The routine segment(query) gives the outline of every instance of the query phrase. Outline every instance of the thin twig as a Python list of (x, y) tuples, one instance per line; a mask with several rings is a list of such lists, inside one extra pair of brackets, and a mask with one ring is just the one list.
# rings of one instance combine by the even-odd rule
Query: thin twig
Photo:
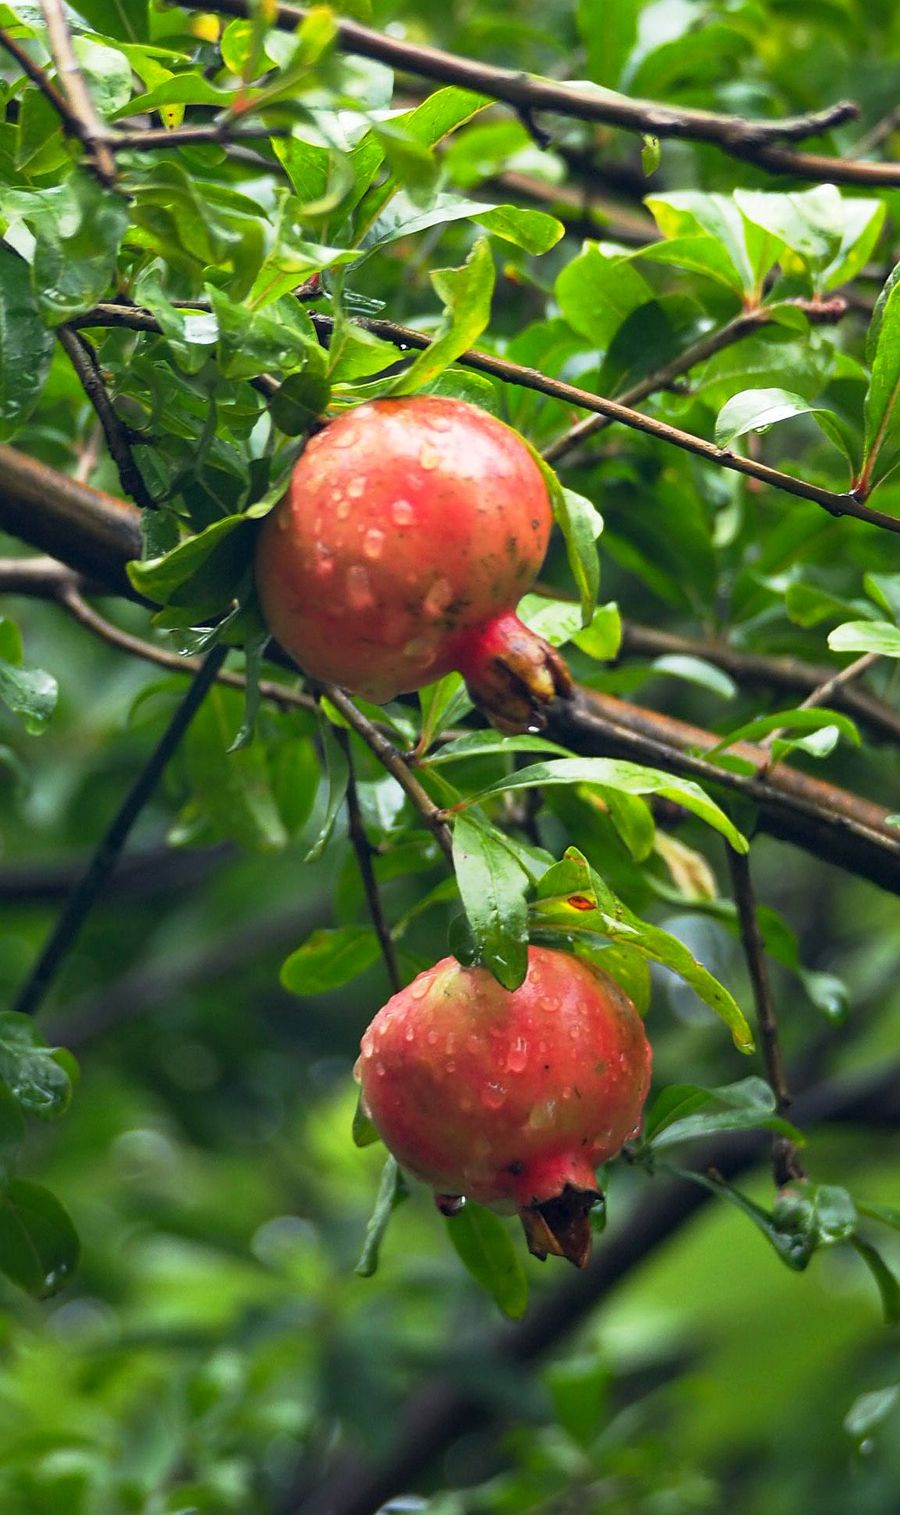
[(362, 739), (388, 772), (397, 780), (425, 824), (435, 837), (452, 866), (452, 842), (449, 828), (442, 818), (441, 811), (412, 772), (404, 758), (385, 735), (362, 714), (348, 695), (336, 686), (322, 682), (318, 686), (351, 727)]
[(38, 88), (60, 116), (63, 129), (69, 134), (80, 138), (80, 123), (71, 111), (65, 98), (48, 76), (45, 69), (35, 62), (22, 44), (12, 37), (6, 28), (0, 27), (0, 44), (18, 63), (26, 75)]
[[(765, 957), (765, 950), (758, 924), (755, 898), (748, 856), (725, 846), (744, 952), (752, 987), (762, 1054), (767, 1078), (775, 1100), (777, 1115), (785, 1117), (792, 1103), (782, 1056), (777, 1018)], [(782, 1187), (793, 1179), (806, 1177), (794, 1140), (776, 1131), (772, 1144), (773, 1175), (777, 1186)]]
[[(818, 112), (777, 120), (752, 120), (649, 101), (631, 100), (619, 94), (588, 87), (571, 85), (490, 65), (380, 33), (343, 17), (337, 20), (337, 46), (348, 52), (372, 58), (409, 73), (469, 89), (509, 105), (520, 118), (543, 110), (571, 118), (589, 120), (663, 138), (676, 138), (713, 143), (732, 156), (757, 162), (775, 172), (817, 177), (835, 178), (859, 182), (900, 183), (900, 167), (892, 164), (853, 163), (775, 148), (771, 144), (815, 137), (858, 116), (858, 106), (845, 100)], [(292, 32), (309, 12), (305, 6), (273, 5), (274, 25)], [(214, 10), (244, 19), (250, 12), (248, 0), (213, 0)], [(208, 0), (190, 0), (190, 8), (203, 8)], [(809, 173), (812, 164), (818, 165), (815, 175)]]
[[(174, 128), (150, 127), (135, 129), (116, 129), (110, 140), (115, 150), (148, 151), (164, 148), (210, 143), (226, 146), (247, 141), (288, 137), (291, 133), (291, 127), (261, 126), (248, 125), (236, 127), (232, 119), (226, 117), (215, 122)], [(276, 172), (279, 164), (266, 162), (265, 166)]]
[(854, 145), (854, 152), (858, 155), (867, 153), (877, 148), (896, 130), (900, 127), (900, 105), (895, 105), (861, 137), (857, 141)]
[(88, 398), (93, 406), (104, 433), (109, 451), (115, 463), (123, 492), (131, 497), (143, 509), (157, 509), (157, 503), (149, 491), (132, 453), (126, 427), (117, 415), (105, 386), (95, 351), (91, 343), (83, 336), (65, 325), (57, 327), (57, 335)]
[[(631, 406), (671, 386), (675, 380), (711, 357), (775, 320), (775, 314), (765, 305), (743, 313), (721, 327), (705, 334), (683, 351), (623, 392), (618, 398), (620, 404)], [(611, 417), (604, 415), (594, 415), (579, 421), (564, 434), (543, 449), (542, 455), (547, 461), (555, 463), (579, 445), (611, 424)], [(818, 324), (838, 321), (846, 314), (847, 302), (839, 296), (825, 302), (798, 299), (790, 302)]]
[[(801, 703), (798, 708), (809, 709), (821, 705), (827, 705), (834, 693), (841, 690), (845, 685), (866, 672), (879, 661), (880, 654), (871, 652), (861, 656), (845, 667), (831, 675), (811, 692)], [(760, 746), (771, 751), (775, 742), (783, 736), (787, 728), (779, 727), (766, 735), (760, 742)], [(772, 761), (766, 764), (766, 771), (771, 771), (776, 764)]]
[[(171, 652), (124, 631), (98, 614), (81, 596), (74, 578), (59, 583), (51, 592), (57, 603), (83, 627), (117, 649), (176, 673), (198, 674), (203, 664), (200, 658)], [(312, 713), (316, 711), (315, 701), (310, 695), (270, 680), (260, 680), (258, 686), (261, 697), (285, 709), (300, 709)], [(223, 668), (217, 675), (217, 683), (243, 691), (247, 690), (244, 675)], [(0, 588), (3, 584), (2, 565), (0, 561)]]
[(373, 858), (376, 852), (368, 838), (361, 813), (351, 743), (347, 732), (337, 728), (336, 736), (345, 753), (348, 765), (347, 803), (348, 835), (355, 852), (373, 926), (378, 938), (385, 967), (393, 992), (397, 993), (403, 987), (397, 959), (395, 946), (386, 916), (373, 866)]
[(64, 120), (84, 146), (98, 179), (108, 188), (115, 184), (117, 173), (115, 160), (109, 144), (110, 133), (97, 111), (76, 59), (62, 0), (41, 0), (50, 48), (69, 108)]
[[(900, 534), (900, 517), (877, 511), (859, 501), (852, 493), (831, 491), (735, 453), (616, 401), (600, 396), (505, 359), (470, 348), (455, 360), (462, 366), (497, 377), (503, 381), (556, 398), (569, 405), (608, 418), (723, 467), (819, 505), (835, 518), (850, 517)], [(145, 330), (160, 329), (149, 312), (103, 302), (76, 320), (76, 326), (129, 325)], [(427, 349), (433, 339), (419, 331), (384, 319), (360, 318), (354, 323), (401, 348)], [(335, 318), (312, 310), (309, 317), (321, 335), (330, 336)]]
[(76, 939), (85, 920), (116, 863), (132, 827), (155, 789), (169, 759), (174, 753), (217, 675), (228, 649), (218, 644), (212, 648), (149, 759), (126, 795), (96, 848), (84, 873), (63, 907), (51, 934), (14, 1002), (13, 1009), (20, 1013), (33, 1014), (37, 1012), (63, 961)]

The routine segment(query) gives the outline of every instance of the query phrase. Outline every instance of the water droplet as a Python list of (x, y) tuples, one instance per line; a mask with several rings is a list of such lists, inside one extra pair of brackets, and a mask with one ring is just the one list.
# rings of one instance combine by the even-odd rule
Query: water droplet
[(523, 1072), (527, 1064), (528, 1045), (526, 1040), (522, 1037), (517, 1037), (509, 1049), (506, 1065), (509, 1072)]
[(367, 1037), (362, 1044), (362, 1056), (367, 1060), (373, 1056), (373, 1044), (371, 1039)]
[(334, 567), (334, 558), (331, 552), (321, 543), (316, 543), (316, 561), (315, 570), (318, 576), (322, 578), (327, 578), (333, 573)]
[(349, 515), (351, 510), (351, 506), (348, 500), (342, 498), (336, 508), (336, 514), (339, 519), (345, 520)]
[(378, 1060), (375, 1065), (375, 1070), (376, 1074), (379, 1078), (383, 1078), (387, 1072), (384, 1063), (380, 1060)]
[(346, 581), (346, 591), (348, 603), (352, 609), (359, 611), (371, 609), (375, 602), (367, 570), (360, 565), (353, 565), (347, 570)]
[(457, 1037), (452, 1033), (447, 1036), (445, 1047), (445, 1051), (449, 1054), (453, 1054), (456, 1049)]
[(323, 524), (323, 519), (320, 513), (314, 518), (313, 525), (313, 531), (315, 538), (319, 538), (321, 535)]
[(427, 978), (422, 977), (415, 980), (409, 988), (410, 997), (415, 1000), (419, 1000), (425, 997), (429, 990), (430, 985)]
[(437, 654), (436, 650), (426, 638), (414, 638), (405, 644), (402, 650), (404, 657), (419, 664), (422, 668), (426, 668), (435, 661)]
[(414, 507), (410, 502), (404, 499), (398, 499), (393, 502), (390, 508), (394, 523), (399, 526), (406, 526), (413, 522), (415, 515)]
[(451, 422), (448, 417), (441, 414), (436, 414), (429, 418), (429, 424), (433, 430), (440, 432), (445, 432), (451, 430)]
[(412, 1043), (415, 1039), (415, 1031), (413, 1027), (409, 1025), (404, 1034), (404, 1040), (408, 1043)]
[[(355, 427), (340, 426), (334, 428), (330, 436), (330, 441), (334, 447), (344, 449), (354, 445), (358, 439), (358, 433)], [(307, 445), (315, 445), (311, 443)]]
[(568, 1101), (572, 1099), (573, 1095), (573, 1089), (569, 1086), (565, 1086), (561, 1091), (561, 1097), (563, 1101)]
[(533, 1106), (528, 1119), (528, 1124), (532, 1129), (541, 1130), (549, 1128), (553, 1123), (556, 1115), (557, 1101), (553, 1097)]
[(456, 1060), (452, 1058), (448, 1058), (445, 1064), (445, 1071), (451, 1075), (456, 1069)]
[(435, 448), (426, 443), (421, 448), (419, 454), (419, 463), (423, 470), (430, 471), (436, 468), (440, 460), (439, 454)]
[(434, 1194), (435, 1203), (439, 1211), (447, 1217), (452, 1217), (460, 1213), (466, 1202), (463, 1196), (444, 1194)]
[(466, 1046), (469, 1051), (474, 1053), (479, 1051), (482, 1044), (481, 1040), (476, 1034), (472, 1033), (466, 1038)]
[(446, 610), (453, 598), (453, 589), (448, 579), (442, 577), (435, 580), (428, 591), (423, 602), (423, 609), (426, 616), (432, 619), (440, 617)]
[(426, 1040), (429, 1045), (434, 1046), (437, 1042), (438, 1039), (437, 1032), (433, 1030), (429, 1030), (426, 1036)]
[(360, 1081), (361, 1076), (362, 1058), (360, 1057), (355, 1062), (353, 1070), (353, 1076), (356, 1082)]
[(365, 491), (366, 485), (366, 479), (360, 475), (351, 479), (347, 486), (347, 494), (352, 499), (357, 499), (361, 498)]
[(506, 1099), (506, 1090), (503, 1085), (492, 1081), (487, 1083), (482, 1094), (482, 1102), (487, 1109), (498, 1110)]
[(377, 528), (373, 528), (366, 532), (363, 539), (362, 550), (365, 557), (373, 561), (379, 559), (382, 555), (386, 538), (384, 532)]

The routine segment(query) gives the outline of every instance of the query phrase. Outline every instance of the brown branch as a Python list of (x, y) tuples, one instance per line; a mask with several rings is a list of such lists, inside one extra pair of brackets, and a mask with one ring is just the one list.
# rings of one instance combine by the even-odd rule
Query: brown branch
[[(834, 693), (876, 664), (881, 656), (877, 653), (866, 653), (844, 668), (832, 674), (807, 697), (803, 700), (798, 708), (807, 709), (827, 704)], [(775, 742), (783, 736), (787, 728), (780, 727), (768, 733), (761, 741), (759, 745), (771, 752)], [(770, 760), (766, 766), (766, 771), (770, 773), (777, 760)]]
[[(495, 1375), (507, 1378), (541, 1359), (579, 1328), (624, 1280), (632, 1280), (640, 1266), (678, 1235), (713, 1198), (709, 1191), (686, 1181), (654, 1179), (620, 1226), (605, 1234), (588, 1269), (574, 1273), (541, 1297), (519, 1325), (507, 1327), (479, 1346), (479, 1374), (464, 1385), (444, 1374), (413, 1386), (391, 1446), (379, 1461), (363, 1465), (343, 1452), (317, 1482), (309, 1467), (301, 1467), (278, 1508), (277, 1515), (372, 1515), (396, 1494), (415, 1490), (450, 1446), (473, 1428), (483, 1435), (508, 1417), (508, 1405), (491, 1396), (489, 1386)], [(867, 1122), (895, 1130), (900, 1116), (900, 1071), (895, 1064), (858, 1079), (825, 1081), (797, 1098), (794, 1116), (803, 1127), (828, 1122)], [(763, 1149), (763, 1132), (734, 1133), (706, 1143), (694, 1152), (696, 1172), (714, 1169), (731, 1182), (752, 1169)]]
[[(547, 727), (549, 736), (583, 755), (619, 755), (743, 794), (757, 806), (758, 827), (900, 894), (900, 833), (885, 822), (887, 811), (882, 807), (783, 764), (770, 778), (733, 773), (694, 755), (716, 743), (710, 732), (583, 688), (577, 700), (555, 704)], [(0, 526), (119, 592), (133, 594), (124, 573), (124, 561), (140, 554), (139, 514), (135, 508), (73, 482), (53, 470), (20, 458), (13, 449), (0, 445)], [(403, 787), (445, 850), (450, 844), (438, 811), (391, 742), (360, 714), (347, 694), (329, 689), (329, 697)], [(759, 770), (767, 760), (764, 749), (743, 743), (734, 750)], [(118, 535), (109, 534), (110, 504), (117, 505)]]
[[(618, 398), (619, 404), (631, 406), (672, 385), (674, 381), (702, 362), (772, 322), (774, 315), (768, 307), (761, 306), (737, 316), (723, 326), (710, 332), (623, 392)], [(555, 463), (579, 445), (611, 424), (611, 417), (604, 415), (594, 415), (578, 422), (543, 450), (542, 454), (547, 461)], [(816, 323), (839, 321), (846, 313), (847, 305), (843, 297), (836, 297), (826, 302), (798, 299), (789, 301)]]
[(367, 835), (359, 803), (352, 748), (348, 733), (337, 728), (336, 736), (345, 753), (348, 765), (347, 803), (348, 835), (354, 850), (373, 926), (379, 941), (382, 956), (393, 993), (398, 993), (402, 986), (395, 945), (385, 914), (382, 899), (373, 866), (373, 858), (376, 853)]
[(149, 491), (133, 456), (126, 428), (116, 413), (105, 386), (94, 348), (86, 338), (64, 324), (57, 328), (58, 338), (83, 388), (95, 411), (103, 431), (109, 451), (115, 463), (123, 492), (132, 498), (143, 509), (157, 509), (157, 503)]
[[(701, 658), (729, 673), (738, 683), (790, 694), (803, 693), (813, 705), (826, 700), (867, 726), (872, 734), (895, 743), (900, 742), (900, 713), (870, 692), (841, 683), (840, 687), (830, 687), (835, 670), (824, 665), (811, 664), (794, 657), (765, 655), (736, 649), (722, 642), (690, 637), (625, 620), (623, 624), (619, 658), (680, 654)], [(547, 591), (559, 595), (558, 590)]]
[(62, 0), (41, 0), (50, 48), (68, 105), (64, 124), (82, 143), (97, 177), (104, 186), (111, 187), (115, 184), (117, 171), (114, 157), (109, 144), (110, 133), (97, 111), (76, 59)]
[[(748, 855), (738, 853), (726, 845), (726, 850), (742, 943), (753, 993), (762, 1054), (768, 1081), (775, 1099), (777, 1114), (785, 1117), (792, 1102), (782, 1056), (776, 1012), (765, 957), (765, 950), (758, 923), (755, 898)], [(801, 1179), (806, 1176), (800, 1160), (796, 1143), (782, 1133), (775, 1132), (772, 1144), (773, 1175), (777, 1186), (781, 1188), (793, 1179)]]
[(163, 772), (215, 678), (228, 649), (218, 644), (207, 654), (202, 667), (175, 711), (161, 738), (120, 804), (96, 848), (87, 867), (69, 896), (46, 942), (13, 1003), (13, 1009), (21, 1014), (36, 1014), (43, 1000), (117, 862), (132, 828), (154, 791)]
[[(680, 448), (711, 463), (742, 474), (790, 494), (816, 503), (835, 517), (850, 517), (900, 534), (900, 518), (877, 511), (859, 501), (853, 494), (831, 491), (734, 452), (633, 409), (624, 403), (603, 397), (496, 356), (470, 348), (456, 360), (462, 366), (497, 377), (503, 381), (542, 393), (576, 407), (621, 423), (665, 443)], [(135, 312), (129, 307), (101, 304), (77, 319), (77, 326), (132, 325), (145, 330), (159, 329), (149, 312)], [(416, 330), (379, 318), (359, 318), (355, 323), (401, 348), (423, 350), (431, 345), (432, 338)], [(321, 335), (330, 336), (335, 320), (330, 316), (311, 310), (310, 318)]]
[[(237, 127), (231, 117), (224, 117), (214, 122), (171, 128), (142, 127), (135, 129), (116, 127), (110, 138), (114, 150), (149, 151), (163, 148), (210, 143), (226, 146), (233, 143), (290, 136), (291, 127), (241, 125)], [(277, 173), (279, 165), (275, 162), (270, 164), (264, 159), (266, 167)]]
[[(888, 177), (873, 182), (900, 183), (900, 167), (887, 164), (856, 164), (768, 147), (770, 143), (804, 140), (856, 118), (859, 108), (851, 102), (840, 102), (821, 111), (775, 121), (747, 120), (741, 117), (629, 98), (598, 88), (575, 86), (501, 68), (385, 35), (350, 20), (337, 19), (337, 43), (344, 51), (372, 58), (415, 75), (468, 89), (506, 103), (522, 118), (530, 119), (536, 111), (545, 111), (571, 118), (600, 122), (643, 134), (712, 143), (731, 156), (757, 162), (775, 172), (809, 177), (811, 164), (827, 164), (826, 178), (863, 169), (888, 170)], [(274, 8), (276, 26), (293, 32), (308, 12), (306, 7), (282, 4)], [(214, 0), (213, 10), (244, 19), (249, 13), (248, 0)], [(191, 0), (191, 8), (200, 8), (207, 0)], [(823, 177), (821, 167), (813, 177)]]
[(80, 136), (78, 120), (70, 110), (67, 100), (51, 80), (45, 70), (30, 55), (24, 46), (11, 36), (6, 28), (0, 27), (0, 45), (17, 61), (23, 72), (41, 91), (60, 117), (64, 131), (69, 135)]
[(383, 766), (399, 783), (424, 823), (434, 836), (452, 866), (452, 842), (449, 828), (443, 820), (441, 812), (410, 768), (406, 760), (393, 745), (385, 734), (366, 718), (347, 694), (336, 686), (320, 682), (316, 685), (344, 718), (349, 726), (359, 735)]

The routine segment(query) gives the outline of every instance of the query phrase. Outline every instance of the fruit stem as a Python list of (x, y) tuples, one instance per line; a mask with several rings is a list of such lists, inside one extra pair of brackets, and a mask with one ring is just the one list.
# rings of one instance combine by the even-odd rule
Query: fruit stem
[(457, 664), (465, 679), (469, 695), (497, 729), (509, 735), (542, 730), (546, 727), (546, 709), (555, 699), (571, 697), (573, 684), (568, 667), (559, 653), (523, 623), (514, 612), (507, 612), (461, 637), (457, 650)]

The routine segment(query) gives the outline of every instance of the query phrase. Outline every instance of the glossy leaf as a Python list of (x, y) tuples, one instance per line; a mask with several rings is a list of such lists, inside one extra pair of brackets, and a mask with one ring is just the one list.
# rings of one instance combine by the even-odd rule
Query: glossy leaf
[(892, 658), (900, 658), (900, 628), (888, 622), (876, 621), (853, 621), (844, 623), (834, 629), (828, 636), (828, 645), (835, 652), (871, 653)]
[(305, 943), (288, 957), (282, 966), (280, 980), (284, 988), (302, 997), (309, 997), (336, 989), (351, 981), (377, 961), (380, 951), (378, 940), (371, 927), (350, 925), (333, 929), (321, 929), (314, 932)]
[(374, 1209), (368, 1225), (360, 1258), (354, 1270), (361, 1277), (371, 1277), (377, 1272), (380, 1251), (393, 1211), (409, 1195), (406, 1184), (396, 1160), (389, 1155), (384, 1165)]
[(529, 881), (499, 830), (471, 813), (463, 813), (456, 818), (453, 829), (453, 859), (460, 894), (476, 942), (485, 965), (505, 988), (513, 991), (523, 983), (527, 970), (528, 929), (525, 895)]
[(527, 1277), (519, 1253), (502, 1219), (483, 1207), (468, 1201), (459, 1213), (447, 1220), (447, 1233), (453, 1246), (469, 1273), (493, 1299), (504, 1315), (517, 1321), (525, 1314), (528, 1297)]
[(78, 1238), (69, 1216), (59, 1201), (45, 1188), (29, 1181), (13, 1179), (0, 1196), (0, 1271), (35, 1299), (45, 1299), (58, 1292), (72, 1276), (77, 1265), (80, 1250)]
[(31, 1018), (11, 1011), (0, 1013), (0, 1079), (24, 1111), (45, 1118), (55, 1118), (64, 1114), (71, 1100), (73, 1089), (73, 1063), (67, 1054), (47, 1045)]
[(28, 264), (11, 248), (3, 245), (0, 249), (0, 441), (5, 441), (14, 435), (38, 402), (48, 375), (54, 344), (54, 334), (43, 324), (37, 298), (32, 289)]

